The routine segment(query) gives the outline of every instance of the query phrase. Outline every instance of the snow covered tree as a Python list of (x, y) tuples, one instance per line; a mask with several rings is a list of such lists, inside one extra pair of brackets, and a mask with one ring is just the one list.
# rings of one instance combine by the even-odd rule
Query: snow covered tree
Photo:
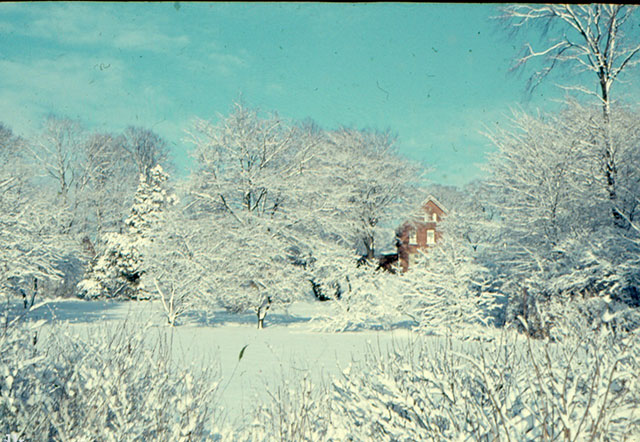
[(55, 194), (48, 196), (64, 214), (65, 222), (62, 228), (79, 243), (81, 238), (87, 237), (94, 242), (104, 229), (119, 230), (125, 219), (138, 183), (138, 176), (142, 173), (149, 179), (152, 168), (158, 164), (166, 167), (167, 149), (165, 141), (151, 131), (138, 127), (130, 127), (121, 135), (86, 131), (79, 122), (68, 118), (51, 115), (45, 120), (41, 133), (27, 145), (35, 161), (35, 165), (42, 178), (54, 182)]
[(154, 241), (147, 242), (144, 258), (145, 272), (142, 282), (145, 290), (161, 302), (168, 324), (175, 327), (185, 314), (201, 312), (212, 305), (207, 292), (210, 288), (206, 281), (208, 277), (216, 277), (210, 272), (217, 267), (213, 264), (218, 256), (214, 253), (222, 246), (223, 239), (218, 237), (216, 229), (209, 229), (206, 223), (202, 223), (185, 213), (188, 209), (181, 203), (165, 210), (162, 221), (154, 226), (151, 232)]
[(167, 187), (166, 181), (168, 180), (169, 176), (159, 164), (149, 170), (148, 175), (140, 174), (140, 183), (136, 192), (131, 210), (130, 216), (125, 220), (125, 224), (130, 234), (143, 238), (147, 238), (147, 234), (151, 231), (152, 227), (160, 221), (163, 210), (168, 206), (175, 204), (177, 201), (175, 196)]
[(56, 116), (49, 116), (45, 121), (41, 133), (31, 141), (25, 142), (25, 146), (32, 158), (28, 163), (39, 180), (40, 189), (29, 205), (33, 207), (40, 205), (50, 218), (50, 231), (58, 236), (59, 244), (65, 258), (59, 262), (59, 269), (64, 276), (59, 283), (49, 288), (50, 293), (57, 295), (70, 295), (74, 290), (86, 268), (87, 261), (82, 248), (95, 249), (95, 244), (105, 232), (121, 230), (131, 204), (137, 185), (137, 166), (133, 157), (124, 147), (125, 137), (112, 134), (87, 132), (78, 121)]
[[(343, 276), (356, 271), (357, 250), (371, 259), (375, 253), (375, 243), (383, 231), (393, 232), (393, 218), (406, 196), (405, 191), (416, 177), (416, 168), (403, 161), (397, 154), (390, 134), (346, 129), (327, 133), (310, 124), (287, 124), (276, 116), (263, 117), (241, 104), (235, 104), (234, 112), (215, 126), (203, 120), (197, 120), (191, 133), (200, 167), (191, 180), (191, 217), (202, 223), (202, 229), (218, 232), (204, 235), (215, 239), (211, 254), (219, 256), (202, 281), (212, 301), (231, 310), (240, 311), (253, 307), (260, 321), (267, 308), (273, 303), (285, 305), (311, 288), (310, 280), (317, 284), (324, 278), (328, 284), (348, 286)], [(348, 269), (336, 267), (335, 278), (325, 278), (321, 274), (331, 275), (330, 262), (348, 263)], [(335, 251), (334, 259), (322, 257)]]
[(604, 139), (598, 150), (599, 163), (610, 202), (610, 210), (616, 226), (625, 227), (624, 217), (617, 211), (618, 187), (618, 168), (622, 163), (616, 157), (617, 146), (611, 138), (610, 130), (612, 98), (612, 88), (615, 83), (624, 81), (625, 75), (640, 63), (640, 43), (635, 24), (638, 16), (634, 6), (593, 4), (586, 5), (551, 4), (549, 5), (513, 5), (503, 7), (503, 17), (513, 29), (520, 29), (529, 25), (540, 26), (544, 29), (545, 40), (542, 50), (535, 51), (530, 44), (526, 44), (524, 54), (518, 61), (516, 68), (538, 58), (544, 59), (544, 65), (530, 77), (530, 87), (534, 88), (557, 66), (566, 66), (573, 69), (573, 78), (578, 78), (584, 73), (593, 74), (597, 82), (597, 92), (579, 83), (566, 87), (596, 97), (602, 107), (601, 127)]
[(142, 253), (135, 239), (127, 235), (115, 232), (103, 234), (101, 249), (89, 268), (86, 276), (78, 285), (79, 295), (87, 299), (104, 298), (125, 298), (137, 299), (139, 294), (139, 284), (142, 273)]
[(407, 213), (410, 201), (410, 186), (418, 182), (419, 168), (399, 156), (392, 137), (389, 133), (342, 128), (341, 130), (327, 132), (322, 154), (315, 159), (320, 163), (318, 169), (325, 173), (320, 178), (325, 190), (323, 197), (326, 209), (323, 215), (332, 232), (348, 239), (369, 260), (374, 259), (377, 241), (383, 240), (392, 241), (394, 227), (393, 222), (397, 222), (399, 212)]
[(65, 249), (65, 244), (60, 242), (55, 230), (55, 221), (51, 216), (50, 208), (39, 196), (39, 190), (34, 180), (34, 174), (23, 154), (25, 149), (26, 141), (13, 134), (10, 129), (0, 123), (0, 294), (22, 296), (26, 307), (32, 304), (40, 286), (47, 280), (56, 280), (61, 276), (57, 265)]
[[(559, 115), (530, 116), (521, 114), (514, 121), (515, 129), (496, 132), (491, 136), (499, 150), (492, 158), (490, 168), (493, 174), (487, 185), (487, 199), (498, 217), (496, 240), (488, 251), (504, 293), (510, 297), (508, 320), (524, 314), (532, 329), (547, 329), (550, 324), (540, 318), (550, 299), (560, 296), (605, 296), (624, 297), (623, 293), (637, 293), (638, 273), (631, 264), (636, 261), (635, 232), (617, 227), (612, 230), (610, 220), (610, 196), (607, 190), (605, 177), (599, 173), (599, 146), (605, 145), (602, 124), (593, 114), (593, 109), (572, 104)], [(616, 211), (627, 218), (637, 212), (638, 199), (637, 162), (631, 160), (637, 156), (638, 136), (637, 127), (621, 108), (611, 114), (609, 138), (615, 145), (618, 158), (630, 161), (618, 178), (619, 189), (626, 189)]]
[(232, 113), (215, 126), (203, 120), (197, 120), (191, 133), (199, 168), (191, 178), (191, 216), (199, 224), (198, 231), (204, 232), (203, 238), (212, 239), (213, 243), (200, 243), (195, 246), (205, 248), (210, 257), (200, 280), (199, 291), (210, 305), (220, 305), (232, 311), (254, 310), (258, 318), (258, 326), (262, 327), (265, 315), (272, 304), (285, 305), (302, 294), (301, 288), (307, 285), (303, 262), (307, 250), (304, 223), (311, 213), (305, 198), (310, 175), (307, 166), (317, 142), (315, 136), (299, 126), (288, 124), (275, 115), (262, 118), (257, 112), (237, 103)]
[(86, 277), (79, 285), (80, 295), (89, 298), (112, 297), (137, 299), (141, 297), (148, 297), (148, 293), (141, 293), (140, 280), (144, 272), (143, 263), (144, 250), (148, 242), (153, 240), (149, 236), (153, 226), (159, 222), (161, 214), (165, 207), (175, 202), (175, 197), (167, 189), (165, 183), (169, 177), (159, 165), (150, 170), (149, 176), (140, 175), (140, 182), (134, 200), (130, 216), (125, 220), (125, 232), (111, 232), (104, 235), (102, 249), (92, 263)]
[(339, 330), (365, 328), (387, 328), (402, 320), (402, 315), (397, 313), (392, 294), (395, 281), (387, 275), (376, 274), (378, 250), (394, 246), (396, 225), (408, 212), (417, 192), (414, 188), (420, 177), (419, 168), (399, 155), (394, 144), (394, 138), (387, 132), (343, 128), (322, 134), (321, 142), (310, 166), (313, 177), (313, 188), (305, 200), (313, 201), (314, 213), (305, 223), (315, 232), (307, 267), (310, 273), (313, 292), (325, 299), (340, 299), (334, 304), (335, 311), (330, 318), (324, 317), (321, 322), (323, 328)]
[(476, 257), (476, 253), (471, 244), (462, 237), (455, 234), (454, 229), (446, 226), (455, 223), (456, 213), (449, 213), (444, 223), (442, 240), (435, 246), (429, 249), (427, 253), (421, 253), (407, 273), (400, 275), (403, 281), (402, 294), (402, 309), (416, 321), (418, 328), (426, 332), (446, 335), (456, 333), (469, 335), (481, 325), (487, 325), (492, 322), (492, 314), (495, 307), (496, 295), (488, 290), (488, 271)]

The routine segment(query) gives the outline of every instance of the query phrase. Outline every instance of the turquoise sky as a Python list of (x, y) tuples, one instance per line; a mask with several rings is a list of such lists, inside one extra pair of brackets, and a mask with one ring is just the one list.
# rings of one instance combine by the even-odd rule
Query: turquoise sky
[(215, 120), (229, 111), (234, 100), (241, 96), (247, 104), (294, 119), (312, 118), (327, 130), (341, 125), (392, 130), (397, 135), (400, 152), (434, 170), (428, 177), (436, 183), (460, 185), (482, 175), (478, 167), (492, 147), (480, 132), (507, 122), (511, 108), (549, 108), (563, 93), (550, 82), (526, 100), (526, 77), (507, 73), (523, 42), (508, 37), (491, 17), (498, 14), (496, 5), (396, 4), (325, 4), (125, 3), (1, 3), (0, 8), (0, 120), (25, 137), (35, 133), (48, 112), (80, 119), (91, 129), (120, 130), (132, 124), (151, 128), (169, 141), (183, 170), (188, 167), (187, 154), (191, 147), (182, 140), (194, 116)]

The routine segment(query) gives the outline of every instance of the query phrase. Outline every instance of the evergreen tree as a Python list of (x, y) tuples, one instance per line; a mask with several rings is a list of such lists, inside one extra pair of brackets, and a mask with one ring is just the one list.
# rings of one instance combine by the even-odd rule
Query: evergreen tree
[(97, 256), (92, 263), (86, 277), (79, 285), (79, 295), (89, 298), (121, 298), (138, 299), (147, 297), (141, 287), (141, 278), (144, 273), (143, 262), (144, 249), (151, 240), (151, 229), (157, 224), (165, 207), (175, 203), (176, 199), (166, 188), (167, 175), (161, 166), (157, 164), (148, 175), (140, 174), (140, 182), (134, 200), (130, 215), (125, 221), (125, 232), (111, 232), (104, 235), (102, 251)]

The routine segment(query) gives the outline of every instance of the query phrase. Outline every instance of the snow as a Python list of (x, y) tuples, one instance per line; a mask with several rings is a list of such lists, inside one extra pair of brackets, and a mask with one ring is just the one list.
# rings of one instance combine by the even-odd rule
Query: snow
[[(266, 329), (256, 329), (257, 315), (213, 311), (206, 317), (184, 315), (181, 326), (169, 327), (160, 301), (85, 301), (75, 300), (53, 300), (29, 313), (30, 323), (46, 322), (37, 339), (47, 347), (48, 330), (84, 339), (143, 330), (143, 334), (121, 342), (134, 342), (143, 335), (152, 346), (156, 339), (170, 343), (171, 355), (182, 374), (173, 380), (187, 389), (174, 399), (177, 412), (207, 406), (217, 409), (214, 424), (225, 438), (233, 432), (234, 440), (272, 440), (279, 435), (285, 440), (324, 440), (328, 437), (366, 439), (418, 440), (434, 431), (445, 439), (478, 430), (483, 434), (510, 434), (514, 440), (537, 438), (543, 430), (541, 417), (550, 406), (559, 411), (552, 424), (575, 430), (575, 418), (606, 406), (614, 407), (604, 418), (607, 433), (617, 437), (638, 430), (639, 421), (628, 413), (636, 405), (635, 387), (620, 389), (615, 385), (627, 385), (637, 377), (637, 349), (626, 355), (627, 343), (612, 341), (613, 335), (592, 335), (592, 344), (585, 345), (583, 337), (574, 351), (572, 344), (532, 342), (524, 336), (478, 325), (477, 335), (484, 335), (482, 340), (463, 335), (447, 336), (426, 335), (403, 328), (334, 333), (319, 332), (312, 318), (331, 314), (333, 302), (294, 302), (287, 310), (274, 308), (266, 317)], [(118, 383), (119, 369), (144, 365), (126, 355), (126, 346), (106, 350), (126, 356), (119, 362), (100, 366), (104, 373), (84, 373), (85, 384), (70, 384), (69, 394), (83, 395), (96, 387), (95, 382), (113, 382), (117, 395), (111, 394), (112, 408), (126, 414), (134, 398), (127, 394), (129, 377)], [(200, 368), (211, 368), (215, 375), (207, 385), (215, 389), (214, 397), (196, 396), (189, 385), (197, 379)], [(145, 376), (132, 378), (134, 391), (155, 377), (151, 370)], [(184, 434), (200, 421), (182, 420), (174, 430)], [(494, 427), (492, 412), (507, 417), (505, 428)], [(593, 406), (587, 404), (586, 384), (595, 389)], [(155, 406), (165, 406), (157, 399), (140, 411), (148, 416)], [(18, 369), (4, 374), (5, 385), (13, 384)], [(19, 302), (13, 302), (13, 313), (21, 311)], [(592, 421), (582, 431), (588, 432), (595, 428)], [(539, 363), (535, 377), (531, 363)], [(116, 430), (128, 434), (129, 426)], [(611, 399), (606, 399), (605, 391), (610, 391)], [(96, 370), (90, 363), (87, 370)]]
[[(159, 333), (171, 338), (174, 359), (182, 366), (205, 364), (215, 366), (220, 374), (219, 400), (230, 423), (242, 423), (249, 417), (255, 404), (268, 398), (265, 386), (275, 386), (290, 378), (308, 374), (311, 380), (321, 382), (341, 373), (349, 364), (362, 362), (366, 345), (380, 346), (383, 350), (393, 343), (410, 339), (414, 335), (407, 329), (331, 333), (319, 331), (310, 318), (324, 314), (332, 308), (331, 303), (309, 302), (296, 302), (286, 311), (270, 311), (266, 318), (265, 328), (258, 331), (256, 314), (233, 314), (220, 310), (205, 318), (187, 318), (189, 323), (176, 327), (167, 327), (160, 301), (137, 301), (121, 302), (107, 301), (55, 300), (34, 313), (32, 318), (65, 322), (75, 331), (84, 334), (96, 329), (115, 326), (122, 320), (134, 321), (141, 324), (151, 321)], [(246, 346), (242, 359), (238, 360), (240, 352)]]

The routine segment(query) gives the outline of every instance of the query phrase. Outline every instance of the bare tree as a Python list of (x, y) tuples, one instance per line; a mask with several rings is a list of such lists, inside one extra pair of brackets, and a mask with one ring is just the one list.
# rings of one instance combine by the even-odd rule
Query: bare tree
[[(547, 37), (544, 46), (539, 50), (534, 50), (530, 42), (526, 44), (524, 53), (518, 60), (514, 68), (521, 67), (534, 59), (544, 58), (544, 66), (530, 77), (529, 87), (533, 89), (553, 71), (555, 67), (564, 65), (573, 69), (575, 73), (592, 73), (597, 80), (598, 88), (597, 92), (583, 85), (575, 84), (564, 88), (582, 92), (597, 97), (602, 107), (605, 136), (601, 164), (606, 181), (606, 187), (612, 205), (611, 210), (616, 225), (620, 226), (624, 224), (623, 216), (617, 211), (617, 175), (616, 146), (612, 143), (609, 135), (610, 127), (612, 95), (612, 86), (626, 73), (639, 63), (640, 44), (637, 31), (633, 26), (634, 7), (623, 5), (603, 5), (599, 4), (583, 5), (558, 4), (542, 5), (525, 5), (520, 4), (503, 7), (503, 17), (516, 30), (527, 25), (542, 26)], [(558, 27), (558, 33), (549, 32)]]
[[(84, 130), (79, 122), (68, 118), (50, 115), (45, 121), (42, 132), (30, 143), (26, 143), (26, 148), (31, 152), (37, 172), (43, 179), (53, 181), (53, 185), (43, 186), (42, 199), (56, 200), (61, 222), (60, 229), (72, 236), (88, 237), (94, 240), (105, 226), (113, 227), (122, 222), (130, 205), (138, 181), (139, 171), (142, 167), (134, 156), (128, 154), (126, 137), (108, 133), (88, 132)], [(129, 130), (140, 138), (139, 131)], [(150, 135), (151, 142), (142, 145), (157, 143)], [(56, 191), (55, 195), (50, 194), (49, 189)]]
[(534, 5), (517, 4), (503, 7), (503, 16), (515, 29), (530, 25), (543, 26), (546, 32), (557, 26), (562, 30), (554, 39), (550, 31), (545, 45), (539, 50), (535, 51), (530, 43), (525, 44), (525, 52), (517, 61), (515, 68), (521, 67), (536, 58), (544, 58), (545, 66), (530, 77), (530, 87), (535, 88), (557, 66), (566, 65), (580, 72), (591, 72), (596, 76), (599, 88), (598, 93), (579, 85), (572, 85), (567, 88), (595, 96), (601, 101), (606, 119), (610, 111), (611, 91), (613, 85), (621, 76), (639, 63), (640, 42), (635, 37), (631, 19), (635, 8), (627, 5), (603, 5), (599, 4), (581, 5), (562, 4)]
[(148, 177), (152, 168), (159, 164), (165, 166), (168, 153), (168, 147), (166, 141), (151, 130), (140, 127), (129, 126), (124, 133), (124, 141), (122, 146), (126, 152), (130, 155), (138, 169), (138, 174), (143, 174)]
[(138, 167), (123, 149), (124, 140), (122, 136), (106, 133), (93, 132), (87, 135), (79, 153), (79, 166), (80, 172), (76, 182), (78, 197), (77, 207), (83, 221), (83, 236), (95, 239), (106, 229), (117, 230), (126, 216), (128, 208), (131, 207), (133, 197), (139, 178)]
[(31, 149), (33, 155), (37, 161), (46, 172), (50, 176), (58, 183), (58, 192), (65, 200), (69, 190), (77, 177), (77, 158), (82, 140), (82, 128), (78, 122), (68, 118), (51, 115), (46, 118), (41, 136), (37, 139), (35, 145)]

